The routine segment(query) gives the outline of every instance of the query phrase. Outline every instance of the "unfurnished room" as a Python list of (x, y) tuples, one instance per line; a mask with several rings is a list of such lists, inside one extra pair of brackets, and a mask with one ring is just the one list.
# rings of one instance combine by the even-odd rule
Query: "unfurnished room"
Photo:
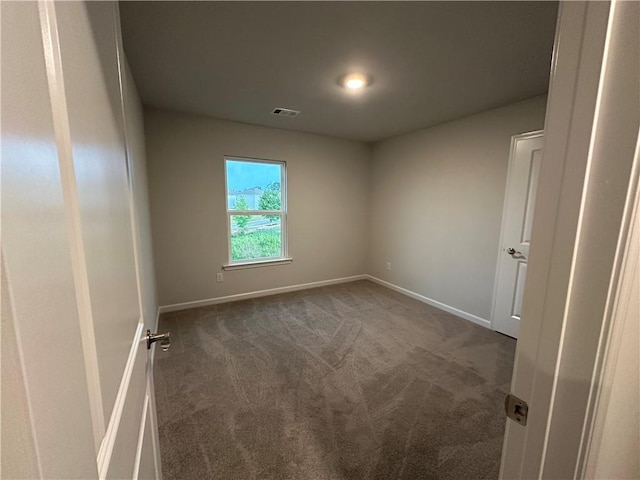
[(2, 361), (0, 477), (10, 479), (41, 478), (278, 480), (640, 478), (640, 286), (640, 146), (640, 2), (574, 2), (76, 1), (2, 1)]

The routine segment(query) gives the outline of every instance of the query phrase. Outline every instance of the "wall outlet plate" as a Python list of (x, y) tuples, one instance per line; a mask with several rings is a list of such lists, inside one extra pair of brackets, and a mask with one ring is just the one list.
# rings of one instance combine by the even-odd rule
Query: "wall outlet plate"
[(216, 282), (219, 283), (223, 282), (223, 274), (224, 273), (220, 272), (216, 274)]

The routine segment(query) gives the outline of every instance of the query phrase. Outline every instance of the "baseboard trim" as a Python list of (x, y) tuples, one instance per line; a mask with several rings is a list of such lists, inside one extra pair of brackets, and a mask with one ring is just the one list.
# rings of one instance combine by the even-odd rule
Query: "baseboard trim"
[(361, 280), (368, 280), (427, 304), (487, 328), (491, 328), (491, 322), (485, 319), (435, 300), (368, 274), (362, 274), (353, 276), (281, 287), (244, 293), (201, 300), (167, 305), (158, 307), (158, 315), (165, 313), (206, 306), (267, 296), (301, 290), (351, 282)]
[(485, 319), (432, 299), (417, 293), (370, 275), (364, 275), (367, 279), (381, 285), (432, 306), (477, 324), (486, 328), (491, 328), (491, 322)]
[(261, 297), (301, 290), (326, 286), (368, 279), (368, 275), (362, 274), (353, 276), (293, 285), (232, 295), (201, 300), (160, 306), (158, 309), (159, 314), (200, 307)]

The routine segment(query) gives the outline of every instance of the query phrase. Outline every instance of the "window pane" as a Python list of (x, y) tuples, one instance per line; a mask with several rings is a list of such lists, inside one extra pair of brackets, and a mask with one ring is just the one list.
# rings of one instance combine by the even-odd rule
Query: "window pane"
[(226, 160), (227, 185), (228, 191), (227, 206), (228, 210), (281, 210), (281, 175), (282, 165), (275, 163), (263, 163), (234, 160)]
[(230, 215), (231, 219), (231, 261), (240, 261), (269, 258), (276, 258), (282, 256), (282, 241), (281, 216), (245, 215)]

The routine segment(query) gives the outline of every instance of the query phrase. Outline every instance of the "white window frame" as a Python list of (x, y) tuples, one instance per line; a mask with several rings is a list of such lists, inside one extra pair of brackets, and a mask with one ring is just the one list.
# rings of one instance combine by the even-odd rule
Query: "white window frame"
[[(227, 231), (227, 239), (228, 249), (227, 256), (228, 262), (222, 266), (223, 270), (231, 270), (276, 265), (290, 264), (293, 260), (288, 255), (287, 205), (287, 185), (286, 162), (277, 160), (224, 155), (225, 202)], [(227, 174), (227, 161), (237, 161), (250, 163), (269, 164), (278, 164), (281, 168), (280, 182), (281, 188), (281, 210), (229, 210), (229, 190)], [(281, 219), (281, 256), (261, 259), (243, 260), (232, 260), (231, 247), (231, 234), (232, 230), (231, 219), (231, 215), (280, 215)]]

